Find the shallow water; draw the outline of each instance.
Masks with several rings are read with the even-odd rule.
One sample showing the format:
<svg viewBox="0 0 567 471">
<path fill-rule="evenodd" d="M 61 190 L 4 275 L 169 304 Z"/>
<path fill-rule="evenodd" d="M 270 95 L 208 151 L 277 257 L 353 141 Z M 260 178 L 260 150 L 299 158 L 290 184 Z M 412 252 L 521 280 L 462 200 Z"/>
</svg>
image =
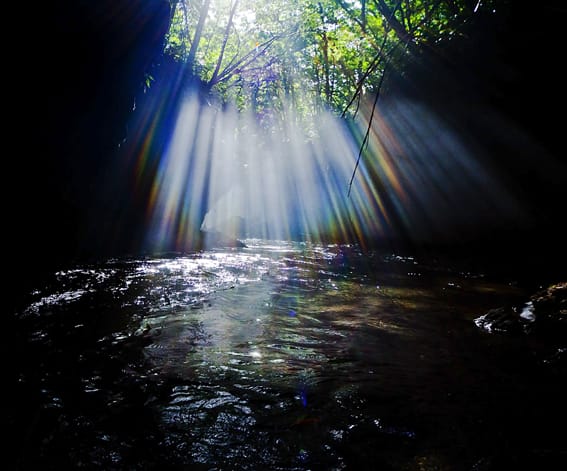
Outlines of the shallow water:
<svg viewBox="0 0 567 471">
<path fill-rule="evenodd" d="M 436 470 L 549 469 L 567 457 L 564 442 L 565 407 L 559 375 L 535 354 L 525 337 L 491 334 L 478 328 L 473 321 L 489 309 L 523 299 L 527 294 L 508 280 L 465 271 L 433 259 L 426 261 L 400 255 L 363 252 L 356 247 L 248 240 L 246 248 L 139 259 L 113 259 L 100 264 L 74 267 L 51 274 L 30 293 L 25 306 L 16 315 L 6 356 L 9 398 L 4 401 L 10 459 L 24 469 L 135 469 L 294 470 L 325 469 Z"/>
</svg>

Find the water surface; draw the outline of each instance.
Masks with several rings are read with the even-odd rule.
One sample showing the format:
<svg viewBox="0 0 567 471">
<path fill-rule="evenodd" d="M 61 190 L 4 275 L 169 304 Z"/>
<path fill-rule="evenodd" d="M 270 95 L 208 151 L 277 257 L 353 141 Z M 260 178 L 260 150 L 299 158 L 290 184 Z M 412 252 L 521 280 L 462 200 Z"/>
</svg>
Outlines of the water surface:
<svg viewBox="0 0 567 471">
<path fill-rule="evenodd" d="M 17 313 L 6 357 L 10 395 L 4 404 L 9 448 L 21 469 L 125 469 L 304 470 L 313 469 L 450 470 L 527 469 L 552 465 L 565 457 L 563 394 L 557 374 L 534 355 L 525 337 L 488 334 L 475 326 L 474 319 L 494 307 L 521 299 L 526 294 L 512 282 L 450 266 L 431 257 L 427 261 L 408 256 L 361 251 L 358 247 L 249 240 L 246 248 L 133 259 L 112 259 L 98 264 L 75 266 L 51 274 L 30 293 L 24 307 Z"/>
</svg>

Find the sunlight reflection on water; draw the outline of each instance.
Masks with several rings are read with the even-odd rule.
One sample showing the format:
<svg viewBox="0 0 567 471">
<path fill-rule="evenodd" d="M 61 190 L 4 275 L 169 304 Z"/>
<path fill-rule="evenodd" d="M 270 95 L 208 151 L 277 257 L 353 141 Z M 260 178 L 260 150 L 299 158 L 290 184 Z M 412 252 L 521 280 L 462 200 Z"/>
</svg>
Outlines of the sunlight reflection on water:
<svg viewBox="0 0 567 471">
<path fill-rule="evenodd" d="M 474 427 L 463 432 L 468 438 L 451 437 L 452 427 L 467 427 L 469 401 L 476 397 L 479 417 L 484 413 L 478 400 L 493 372 L 486 375 L 473 319 L 497 299 L 519 295 L 513 287 L 484 280 L 482 276 L 423 263 L 412 257 L 362 252 L 358 247 L 249 240 L 244 248 L 169 255 L 138 260 L 111 260 L 98 266 L 62 271 L 35 292 L 21 318 L 30 323 L 30 352 L 41 360 L 20 377 L 22 384 L 36 385 L 41 391 L 40 409 L 58 410 L 63 418 L 57 435 L 47 431 L 40 448 L 45 455 L 65 443 L 83 463 L 94 453 L 102 464 L 136 467 L 142 461 L 185 466 L 200 464 L 217 469 L 348 469 L 376 462 L 390 469 L 410 469 L 423 451 L 448 466 L 456 458 L 443 450 L 443 440 L 453 440 L 457 450 L 470 446 L 469 433 L 478 432 Z M 461 333 L 458 339 L 450 333 L 457 328 Z M 135 445 L 140 433 L 148 438 Z"/>
</svg>

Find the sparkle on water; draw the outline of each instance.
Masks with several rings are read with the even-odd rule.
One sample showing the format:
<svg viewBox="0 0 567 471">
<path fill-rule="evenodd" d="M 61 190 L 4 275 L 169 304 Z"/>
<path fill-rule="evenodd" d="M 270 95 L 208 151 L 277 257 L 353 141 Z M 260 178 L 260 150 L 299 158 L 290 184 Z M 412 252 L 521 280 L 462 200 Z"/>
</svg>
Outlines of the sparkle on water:
<svg viewBox="0 0 567 471">
<path fill-rule="evenodd" d="M 515 361 L 524 360 L 521 372 L 493 354 L 490 335 L 477 328 L 472 320 L 490 307 L 519 296 L 519 289 L 475 274 L 405 256 L 364 252 L 355 246 L 246 240 L 246 248 L 130 260 L 116 259 L 98 265 L 59 271 L 31 294 L 27 307 L 20 314 L 21 332 L 30 332 L 17 385 L 26 393 L 13 400 L 7 423 L 24 437 L 17 444 L 22 464 L 76 468 L 85 465 L 109 469 L 137 469 L 155 466 L 202 466 L 206 469 L 365 469 L 375 465 L 387 469 L 472 469 L 476 464 L 503 456 L 506 463 L 529 441 L 536 440 L 532 447 L 550 445 L 534 411 L 541 406 L 515 394 L 518 388 L 554 390 L 533 373 L 533 359 L 514 350 Z M 518 410 L 538 425 L 528 429 L 518 428 Z M 504 426 L 510 439 L 498 435 Z"/>
</svg>

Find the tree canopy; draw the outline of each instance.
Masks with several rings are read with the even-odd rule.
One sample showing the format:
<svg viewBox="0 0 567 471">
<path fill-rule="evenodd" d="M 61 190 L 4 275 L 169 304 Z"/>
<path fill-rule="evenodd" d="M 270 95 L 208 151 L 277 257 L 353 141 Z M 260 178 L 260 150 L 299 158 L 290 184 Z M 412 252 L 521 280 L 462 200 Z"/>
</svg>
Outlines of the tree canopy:
<svg viewBox="0 0 567 471">
<path fill-rule="evenodd" d="M 324 108 L 346 113 L 354 113 L 359 98 L 366 93 L 377 93 L 388 67 L 402 67 L 411 57 L 464 34 L 464 28 L 474 15 L 481 11 L 492 11 L 497 0 L 277 0 L 266 2 L 251 0 L 172 0 L 172 16 L 165 49 L 166 54 L 186 63 L 187 74 L 198 78 L 223 102 L 233 103 L 241 110 L 251 110 L 260 116 L 284 111 L 290 104 L 301 116 Z"/>
</svg>

